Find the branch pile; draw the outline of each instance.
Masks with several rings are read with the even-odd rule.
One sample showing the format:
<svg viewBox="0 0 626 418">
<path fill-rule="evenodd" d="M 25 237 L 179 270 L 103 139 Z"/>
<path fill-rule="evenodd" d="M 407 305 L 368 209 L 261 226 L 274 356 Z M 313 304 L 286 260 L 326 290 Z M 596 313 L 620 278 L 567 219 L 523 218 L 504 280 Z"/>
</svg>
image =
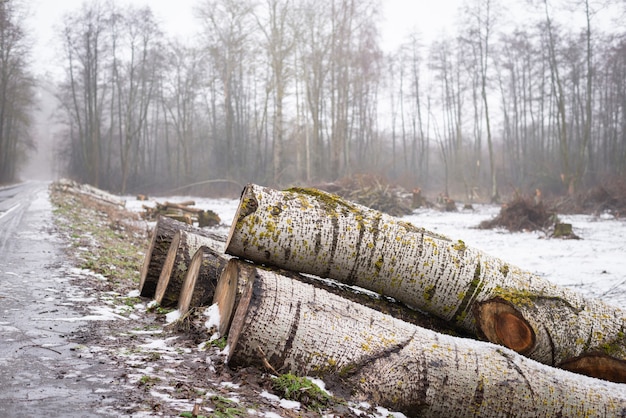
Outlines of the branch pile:
<svg viewBox="0 0 626 418">
<path fill-rule="evenodd" d="M 411 193 L 398 186 L 391 185 L 379 176 L 360 174 L 345 178 L 333 183 L 318 185 L 317 188 L 324 191 L 335 194 L 345 199 L 394 216 L 404 216 L 412 213 Z"/>
</svg>

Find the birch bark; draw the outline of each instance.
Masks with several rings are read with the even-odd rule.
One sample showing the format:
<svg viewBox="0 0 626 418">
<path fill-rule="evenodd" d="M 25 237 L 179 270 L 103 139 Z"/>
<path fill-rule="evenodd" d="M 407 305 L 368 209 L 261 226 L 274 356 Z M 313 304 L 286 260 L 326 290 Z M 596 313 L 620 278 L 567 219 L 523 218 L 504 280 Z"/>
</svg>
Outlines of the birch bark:
<svg viewBox="0 0 626 418">
<path fill-rule="evenodd" d="M 609 362 L 611 373 L 580 369 L 578 371 L 616 381 L 624 381 L 626 374 L 626 341 L 624 336 L 626 313 L 601 301 L 586 299 L 571 290 L 559 287 L 542 278 L 465 244 L 398 219 L 320 191 L 309 189 L 279 191 L 250 184 L 244 190 L 226 245 L 226 252 L 262 264 L 271 264 L 281 268 L 330 278 L 389 296 L 417 309 L 431 313 L 475 335 L 481 335 L 549 365 L 564 365 L 576 359 L 601 359 Z M 488 301 L 508 305 L 512 311 L 505 315 L 488 315 L 480 303 Z"/>
<path fill-rule="evenodd" d="M 254 365 L 263 366 L 267 363 L 281 374 L 289 372 L 301 375 L 315 375 L 340 386 L 330 389 L 351 391 L 361 398 L 404 413 L 410 417 L 499 417 L 626 416 L 626 386 L 578 375 L 530 360 L 508 349 L 489 343 L 440 334 L 415 326 L 310 285 L 288 278 L 268 269 L 256 268 L 256 274 L 249 275 L 228 334 L 229 365 L 233 367 Z"/>
</svg>

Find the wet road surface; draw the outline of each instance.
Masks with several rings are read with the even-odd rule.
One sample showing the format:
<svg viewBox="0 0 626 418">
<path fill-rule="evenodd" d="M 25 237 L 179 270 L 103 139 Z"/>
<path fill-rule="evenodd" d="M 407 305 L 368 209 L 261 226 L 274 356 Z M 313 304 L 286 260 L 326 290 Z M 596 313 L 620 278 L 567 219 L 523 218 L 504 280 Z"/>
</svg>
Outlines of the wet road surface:
<svg viewBox="0 0 626 418">
<path fill-rule="evenodd" d="M 75 344 L 68 341 L 68 336 L 79 331 L 83 323 L 58 320 L 81 316 L 72 306 L 71 295 L 76 293 L 76 287 L 70 284 L 68 275 L 69 267 L 64 259 L 62 240 L 54 234 L 52 227 L 52 208 L 48 200 L 47 182 L 30 182 L 0 189 L 0 417 L 28 417 L 41 416 L 60 417 L 119 416 L 109 408 L 116 402 L 113 390 L 114 371 L 96 361 L 81 358 Z"/>
</svg>

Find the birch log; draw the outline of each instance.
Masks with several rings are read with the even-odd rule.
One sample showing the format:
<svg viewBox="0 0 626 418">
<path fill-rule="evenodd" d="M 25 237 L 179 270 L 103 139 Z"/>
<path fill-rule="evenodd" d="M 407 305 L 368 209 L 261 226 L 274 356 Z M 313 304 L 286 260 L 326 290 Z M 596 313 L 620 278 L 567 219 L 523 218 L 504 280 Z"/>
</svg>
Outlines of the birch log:
<svg viewBox="0 0 626 418">
<path fill-rule="evenodd" d="M 194 254 L 189 263 L 180 292 L 178 303 L 178 310 L 181 316 L 188 312 L 190 308 L 210 304 L 214 296 L 215 288 L 220 275 L 228 260 L 226 256 L 217 252 L 213 248 L 206 246 L 201 246 Z"/>
<path fill-rule="evenodd" d="M 141 271 L 139 288 L 141 296 L 150 298 L 154 297 L 158 283 L 160 274 L 173 237 L 180 230 L 188 231 L 201 235 L 205 235 L 212 238 L 217 242 L 223 242 L 224 238 L 218 235 L 167 217 L 158 215 L 148 250 L 144 258 L 144 262 Z M 222 251 L 224 247 L 222 243 L 216 250 Z"/>
<path fill-rule="evenodd" d="M 559 287 L 533 274 L 467 245 L 462 240 L 453 240 L 374 210 L 343 200 L 337 196 L 310 189 L 279 191 L 251 184 L 244 189 L 226 245 L 227 253 L 261 263 L 271 264 L 286 269 L 327 277 L 375 291 L 447 320 L 475 335 L 482 335 L 543 363 L 559 366 L 572 365 L 571 370 L 616 381 L 623 381 L 626 369 L 625 312 L 600 301 L 587 299 L 572 290 Z M 489 301 L 510 307 L 506 314 L 488 314 Z M 579 360 L 590 365 L 577 367 Z"/>
<path fill-rule="evenodd" d="M 540 417 L 591 416 L 603 417 L 626 416 L 626 386 L 575 374 L 547 366 L 524 357 L 511 350 L 490 343 L 449 336 L 412 325 L 315 287 L 286 277 L 266 269 L 259 268 L 248 279 L 228 333 L 229 367 L 251 366 L 270 367 L 281 373 L 291 372 L 300 375 L 317 375 L 340 386 L 332 389 L 350 391 L 359 400 L 367 400 L 403 413 L 410 417 Z"/>
<path fill-rule="evenodd" d="M 221 241 L 216 241 L 213 237 L 201 235 L 183 230 L 179 230 L 173 237 L 160 274 L 154 298 L 157 303 L 165 307 L 171 307 L 177 305 L 186 274 L 192 258 L 197 250 L 203 246 L 214 248 L 222 245 Z"/>
</svg>

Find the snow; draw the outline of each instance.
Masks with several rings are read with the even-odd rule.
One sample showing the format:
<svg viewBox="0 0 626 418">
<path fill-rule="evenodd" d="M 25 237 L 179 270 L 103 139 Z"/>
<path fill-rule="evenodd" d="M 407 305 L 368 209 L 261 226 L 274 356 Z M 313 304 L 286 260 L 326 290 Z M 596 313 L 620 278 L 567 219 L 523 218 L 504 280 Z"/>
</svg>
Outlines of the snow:
<svg viewBox="0 0 626 418">
<path fill-rule="evenodd" d="M 210 330 L 219 326 L 220 322 L 220 315 L 219 308 L 217 302 L 205 309 L 204 314 L 207 318 L 207 320 L 205 323 L 205 327 Z"/>
<path fill-rule="evenodd" d="M 175 310 L 166 314 L 166 324 L 170 324 L 176 321 L 181 318 L 180 312 L 179 310 Z"/>
</svg>

